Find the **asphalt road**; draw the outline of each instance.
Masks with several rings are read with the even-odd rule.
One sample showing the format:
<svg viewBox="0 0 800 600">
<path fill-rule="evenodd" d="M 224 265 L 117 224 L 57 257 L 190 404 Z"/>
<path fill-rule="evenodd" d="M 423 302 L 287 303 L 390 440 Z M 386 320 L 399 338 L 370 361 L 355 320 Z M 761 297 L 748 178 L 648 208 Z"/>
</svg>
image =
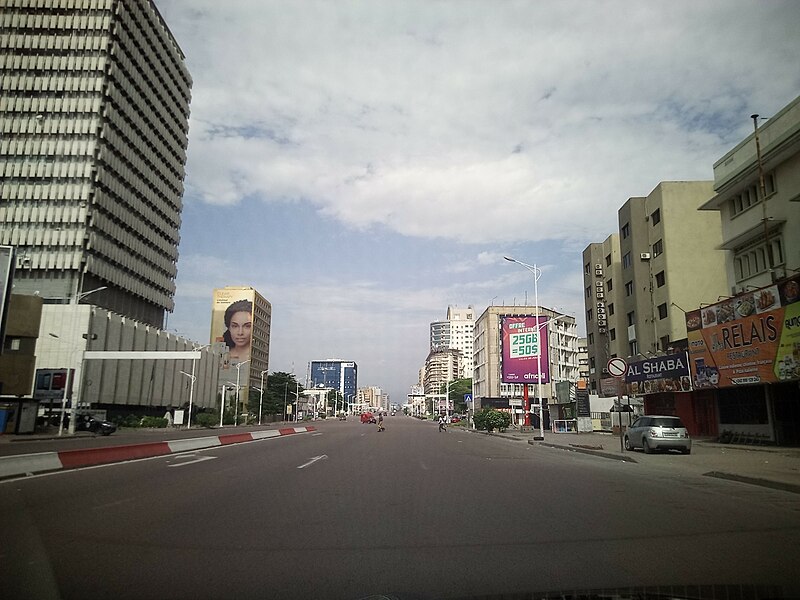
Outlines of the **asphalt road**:
<svg viewBox="0 0 800 600">
<path fill-rule="evenodd" d="M 388 418 L 386 432 L 355 422 L 320 422 L 318 432 L 0 483 L 0 598 L 359 598 L 378 593 L 401 593 L 408 597 L 440 598 L 514 592 L 654 585 L 763 584 L 790 586 L 795 591 L 800 562 L 800 503 L 796 494 L 703 477 L 671 475 L 648 467 L 458 431 L 439 433 L 433 424 L 399 417 Z"/>
</svg>

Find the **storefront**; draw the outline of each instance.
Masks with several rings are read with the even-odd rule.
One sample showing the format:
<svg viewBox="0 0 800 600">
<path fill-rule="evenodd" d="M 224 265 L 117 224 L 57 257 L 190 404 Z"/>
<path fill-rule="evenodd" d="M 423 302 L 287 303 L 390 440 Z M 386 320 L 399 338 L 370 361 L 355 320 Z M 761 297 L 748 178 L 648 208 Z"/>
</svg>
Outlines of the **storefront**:
<svg viewBox="0 0 800 600">
<path fill-rule="evenodd" d="M 769 286 L 742 294 L 718 303 L 689 312 L 686 316 L 691 382 L 696 394 L 705 392 L 715 395 L 719 433 L 750 436 L 781 445 L 800 445 L 800 276 L 794 276 Z"/>
<path fill-rule="evenodd" d="M 717 436 L 717 423 L 713 393 L 692 390 L 688 355 L 684 352 L 671 354 L 630 362 L 625 379 L 628 395 L 644 397 L 644 413 L 650 415 L 672 415 L 680 417 L 692 436 Z"/>
</svg>

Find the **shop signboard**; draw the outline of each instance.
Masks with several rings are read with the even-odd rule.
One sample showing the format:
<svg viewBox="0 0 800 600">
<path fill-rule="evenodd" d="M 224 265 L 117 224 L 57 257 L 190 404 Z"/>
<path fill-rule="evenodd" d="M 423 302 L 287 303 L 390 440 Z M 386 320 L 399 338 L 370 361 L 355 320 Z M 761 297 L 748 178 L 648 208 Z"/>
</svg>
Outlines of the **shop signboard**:
<svg viewBox="0 0 800 600">
<path fill-rule="evenodd" d="M 687 392 L 692 390 L 687 355 L 683 352 L 648 358 L 640 361 L 630 362 L 625 377 L 628 395 L 632 396 L 665 392 Z"/>
<path fill-rule="evenodd" d="M 723 388 L 800 379 L 800 274 L 757 290 L 748 292 L 686 314 L 687 334 L 689 346 L 689 363 L 694 389 Z"/>
</svg>

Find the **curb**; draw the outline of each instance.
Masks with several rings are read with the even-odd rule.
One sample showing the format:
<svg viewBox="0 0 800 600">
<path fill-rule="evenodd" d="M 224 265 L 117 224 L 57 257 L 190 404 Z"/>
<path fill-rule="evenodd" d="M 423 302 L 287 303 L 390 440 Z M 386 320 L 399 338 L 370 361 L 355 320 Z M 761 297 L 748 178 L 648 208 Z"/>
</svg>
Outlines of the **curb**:
<svg viewBox="0 0 800 600">
<path fill-rule="evenodd" d="M 309 432 L 316 431 L 316 427 L 308 426 L 244 433 L 237 433 L 224 435 L 125 445 L 8 456 L 0 458 L 0 480 L 13 477 L 120 462 L 148 458 L 189 451 Z"/>
<path fill-rule="evenodd" d="M 704 476 L 723 479 L 753 485 L 790 492 L 791 493 L 800 494 L 800 485 L 758 478 L 744 476 L 723 472 L 713 471 L 702 474 Z"/>
<path fill-rule="evenodd" d="M 537 444 L 546 447 L 595 456 L 621 461 L 621 462 L 638 463 L 634 458 L 620 454 L 615 454 L 571 446 L 566 446 L 530 440 L 527 442 L 532 445 Z"/>
</svg>

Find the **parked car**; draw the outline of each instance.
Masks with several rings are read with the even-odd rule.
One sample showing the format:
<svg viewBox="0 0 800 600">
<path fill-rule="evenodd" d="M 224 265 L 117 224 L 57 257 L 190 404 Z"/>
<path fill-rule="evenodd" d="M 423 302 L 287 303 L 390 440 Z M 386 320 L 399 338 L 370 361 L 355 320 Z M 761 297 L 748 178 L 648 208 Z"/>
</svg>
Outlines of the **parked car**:
<svg viewBox="0 0 800 600">
<path fill-rule="evenodd" d="M 685 426 L 678 416 L 668 416 L 654 415 L 652 416 L 641 416 L 634 421 L 624 434 L 624 445 L 626 450 L 631 451 L 640 446 L 646 454 L 658 450 L 667 450 L 672 449 L 679 450 L 686 455 L 691 453 L 691 439 Z"/>
<path fill-rule="evenodd" d="M 106 436 L 116 431 L 117 425 L 110 421 L 99 419 L 91 415 L 78 415 L 75 427 L 75 431 L 88 431 L 96 434 L 100 434 Z"/>
</svg>

